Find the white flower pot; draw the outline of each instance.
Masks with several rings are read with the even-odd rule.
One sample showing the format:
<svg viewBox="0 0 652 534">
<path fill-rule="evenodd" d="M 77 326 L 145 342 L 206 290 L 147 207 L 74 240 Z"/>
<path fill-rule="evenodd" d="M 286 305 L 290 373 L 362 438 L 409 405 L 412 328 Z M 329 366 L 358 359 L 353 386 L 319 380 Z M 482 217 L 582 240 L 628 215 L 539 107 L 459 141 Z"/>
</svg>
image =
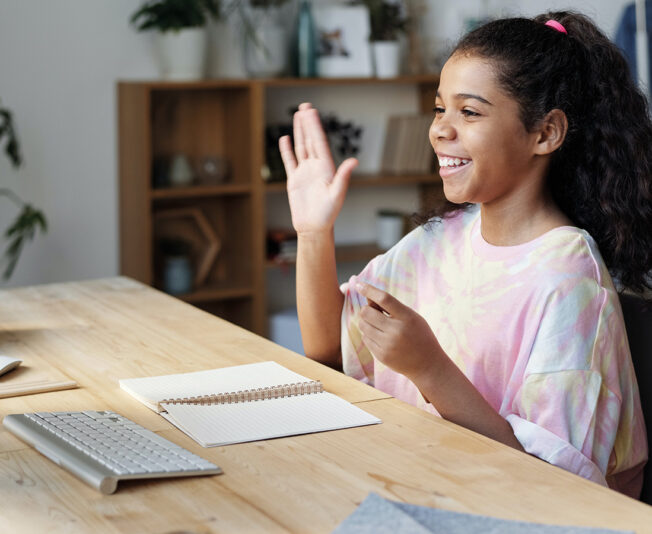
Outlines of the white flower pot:
<svg viewBox="0 0 652 534">
<path fill-rule="evenodd" d="M 189 28 L 178 31 L 169 31 L 157 34 L 161 74 L 164 79 L 175 80 L 186 80 L 204 78 L 206 54 L 206 28 Z"/>
<path fill-rule="evenodd" d="M 400 73 L 400 46 L 398 41 L 376 41 L 371 43 L 373 54 L 375 69 L 375 75 L 379 78 L 389 78 L 398 76 Z"/>
</svg>

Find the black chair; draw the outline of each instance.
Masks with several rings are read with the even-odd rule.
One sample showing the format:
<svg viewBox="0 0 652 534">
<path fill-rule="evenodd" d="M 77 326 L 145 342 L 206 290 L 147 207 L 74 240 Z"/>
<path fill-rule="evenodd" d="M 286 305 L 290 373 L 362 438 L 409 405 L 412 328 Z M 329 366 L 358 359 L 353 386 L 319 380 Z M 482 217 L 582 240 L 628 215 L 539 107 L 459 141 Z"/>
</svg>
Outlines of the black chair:
<svg viewBox="0 0 652 534">
<path fill-rule="evenodd" d="M 647 430 L 648 446 L 652 445 L 652 303 L 647 303 L 639 297 L 621 293 L 620 299 L 633 362 L 639 387 L 642 408 Z M 652 461 L 648 461 L 644 471 L 644 478 L 643 487 L 640 499 L 648 504 L 652 504 Z"/>
</svg>

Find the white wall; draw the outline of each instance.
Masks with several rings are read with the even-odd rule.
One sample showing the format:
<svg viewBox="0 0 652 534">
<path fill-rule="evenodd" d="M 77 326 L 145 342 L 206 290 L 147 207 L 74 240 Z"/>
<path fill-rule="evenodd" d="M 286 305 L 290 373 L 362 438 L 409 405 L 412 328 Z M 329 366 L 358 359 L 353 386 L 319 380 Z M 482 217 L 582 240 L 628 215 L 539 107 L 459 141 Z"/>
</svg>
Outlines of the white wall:
<svg viewBox="0 0 652 534">
<path fill-rule="evenodd" d="M 0 0 L 0 100 L 14 111 L 25 160 L 24 166 L 16 173 L 0 155 L 0 186 L 10 186 L 30 202 L 44 209 L 50 222 L 49 233 L 28 246 L 9 285 L 22 285 L 110 276 L 118 273 L 118 241 L 116 112 L 115 81 L 156 77 L 150 38 L 133 30 L 128 23 L 129 16 L 141 3 L 137 0 Z M 422 21 L 434 43 L 458 37 L 462 18 L 486 7 L 493 13 L 503 12 L 533 14 L 542 10 L 542 2 L 458 0 L 454 3 L 444 0 L 429 0 L 429 13 Z M 613 33 L 625 0 L 575 1 L 572 6 L 593 16 L 606 32 Z M 0 230 L 16 214 L 13 205 L 0 198 Z M 549 1 L 544 6 L 560 9 L 571 2 Z M 373 116 L 377 103 L 369 102 L 364 113 Z"/>
</svg>

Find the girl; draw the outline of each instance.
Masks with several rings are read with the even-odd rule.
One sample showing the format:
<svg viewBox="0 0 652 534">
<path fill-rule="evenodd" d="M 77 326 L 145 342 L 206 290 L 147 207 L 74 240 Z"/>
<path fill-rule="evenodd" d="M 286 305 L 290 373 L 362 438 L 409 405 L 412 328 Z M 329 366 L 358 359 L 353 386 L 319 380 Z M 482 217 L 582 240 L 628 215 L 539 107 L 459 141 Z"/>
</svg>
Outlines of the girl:
<svg viewBox="0 0 652 534">
<path fill-rule="evenodd" d="M 652 260 L 652 129 L 645 99 L 637 90 L 620 53 L 586 16 L 559 11 L 531 19 L 518 18 L 493 21 L 463 37 L 442 70 L 429 137 L 438 159 L 447 205 L 425 215 L 425 221 L 387 253 L 372 260 L 360 275 L 339 288 L 336 276 L 333 230 L 356 161 L 350 158 L 335 169 L 316 110 L 303 103 L 294 117 L 294 149 L 288 137 L 280 138 L 293 224 L 298 234 L 297 301 L 304 347 L 309 357 L 334 366 L 405 401 L 582 476 L 637 498 L 648 450 L 638 392 L 618 299 L 607 267 L 624 285 L 639 291 L 648 286 Z"/>
</svg>

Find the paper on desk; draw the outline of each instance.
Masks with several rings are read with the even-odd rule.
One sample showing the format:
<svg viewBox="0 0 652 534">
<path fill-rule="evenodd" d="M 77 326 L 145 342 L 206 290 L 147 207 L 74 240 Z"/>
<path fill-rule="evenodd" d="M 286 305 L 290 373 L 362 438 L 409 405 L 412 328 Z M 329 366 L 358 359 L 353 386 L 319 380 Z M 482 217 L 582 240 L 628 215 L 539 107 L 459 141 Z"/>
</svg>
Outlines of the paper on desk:
<svg viewBox="0 0 652 534">
<path fill-rule="evenodd" d="M 332 534 L 394 534 L 398 532 L 409 532 L 413 534 L 466 534 L 470 532 L 481 532 L 485 534 L 635 534 L 630 531 L 583 527 L 547 525 L 520 521 L 507 520 L 478 515 L 462 513 L 390 501 L 372 493 L 359 505 L 359 507 L 335 529 Z"/>
<path fill-rule="evenodd" d="M 79 385 L 53 366 L 46 359 L 33 355 L 21 356 L 22 364 L 18 367 L 10 372 L 0 377 L 0 398 L 4 398 L 53 391 L 76 388 Z"/>
</svg>

